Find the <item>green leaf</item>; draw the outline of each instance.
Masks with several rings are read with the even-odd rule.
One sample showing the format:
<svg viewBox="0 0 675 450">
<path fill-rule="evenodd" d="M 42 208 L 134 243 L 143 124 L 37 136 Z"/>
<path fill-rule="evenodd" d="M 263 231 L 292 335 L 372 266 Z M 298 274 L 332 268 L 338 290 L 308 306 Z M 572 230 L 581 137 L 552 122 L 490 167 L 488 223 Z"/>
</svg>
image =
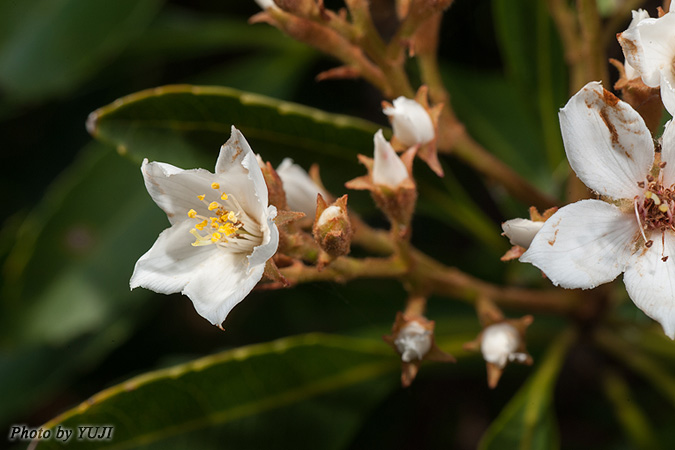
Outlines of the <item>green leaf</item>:
<svg viewBox="0 0 675 450">
<path fill-rule="evenodd" d="M 94 331 L 111 320 L 111 316 L 138 303 L 143 291 L 129 293 L 128 282 L 135 261 L 152 243 L 161 229 L 167 225 L 166 216 L 154 206 L 140 179 L 139 168 L 97 143 L 85 149 L 77 160 L 50 188 L 44 199 L 27 218 L 16 238 L 16 243 L 4 266 L 6 277 L 2 301 L 4 311 L 0 336 L 15 343 L 47 343 L 57 346 L 85 333 Z M 139 181 L 130 183 L 131 178 Z"/>
<path fill-rule="evenodd" d="M 90 132 L 97 138 L 115 145 L 120 153 L 125 154 L 139 162 L 144 158 L 169 162 L 180 167 L 212 167 L 218 148 L 229 136 L 232 124 L 240 129 L 251 143 L 254 150 L 266 159 L 279 161 L 289 155 L 305 168 L 315 161 L 331 169 L 321 172 L 326 186 L 335 193 L 344 192 L 343 182 L 364 174 L 364 168 L 356 163 L 356 154 L 372 155 L 373 135 L 379 127 L 370 122 L 347 116 L 328 113 L 304 106 L 224 87 L 206 86 L 174 85 L 139 92 L 122 98 L 92 113 L 88 125 Z M 462 218 L 451 222 L 456 226 L 498 247 L 502 246 L 498 230 L 484 215 L 474 208 L 470 208 L 470 199 L 460 195 Z M 442 194 L 431 197 L 424 210 L 436 214 L 450 208 L 453 200 Z M 360 210 L 372 214 L 373 210 L 371 200 L 350 194 L 350 206 L 363 205 Z M 494 232 L 496 237 L 486 238 Z"/>
<path fill-rule="evenodd" d="M 5 277 L 0 298 L 3 313 L 0 319 L 0 396 L 4 399 L 0 406 L 0 417 L 7 417 L 22 411 L 39 401 L 43 401 L 80 371 L 103 359 L 111 350 L 124 343 L 140 319 L 150 292 L 143 290 L 129 292 L 128 281 L 136 259 L 151 246 L 159 231 L 167 225 L 166 217 L 153 203 L 145 190 L 138 167 L 121 158 L 111 149 L 96 143 L 85 148 L 74 164 L 50 186 L 44 199 L 27 217 L 14 239 L 14 245 L 3 267 Z"/>
<path fill-rule="evenodd" d="M 657 442 L 655 433 L 646 414 L 642 410 L 632 394 L 630 387 L 626 380 L 617 373 L 608 371 L 605 375 L 602 384 L 606 396 L 611 403 L 614 412 L 621 425 L 622 430 L 630 440 L 636 449 L 653 450 L 661 448 Z"/>
<path fill-rule="evenodd" d="M 508 76 L 517 88 L 520 103 L 525 104 L 533 118 L 539 125 L 543 137 L 541 150 L 545 152 L 549 172 L 558 169 L 565 157 L 557 114 L 559 107 L 567 101 L 566 66 L 560 41 L 556 33 L 554 24 L 548 14 L 548 6 L 546 2 L 535 0 L 493 0 L 494 17 L 498 38 L 497 42 L 501 45 Z"/>
<path fill-rule="evenodd" d="M 546 449 L 554 449 L 559 447 L 557 428 L 552 405 L 554 388 L 557 377 L 569 347 L 573 341 L 574 334 L 568 329 L 560 335 L 551 345 L 536 371 L 506 406 L 484 435 L 479 447 L 482 450 L 505 449 L 513 450 Z"/>
<path fill-rule="evenodd" d="M 104 65 L 106 61 L 118 53 L 144 29 L 159 9 L 161 0 L 24 0 L 20 1 L 5 1 L 0 3 L 0 85 L 11 100 L 17 101 L 36 100 L 46 96 L 63 93 L 76 87 Z"/>
<path fill-rule="evenodd" d="M 83 424 L 104 424 L 115 427 L 113 440 L 96 442 L 97 448 L 181 448 L 197 436 L 198 448 L 221 448 L 216 446 L 256 448 L 257 443 L 266 443 L 258 448 L 283 448 L 288 443 L 283 440 L 270 441 L 269 431 L 272 436 L 282 432 L 285 426 L 304 431 L 294 438 L 297 448 L 343 448 L 358 429 L 359 418 L 398 383 L 399 360 L 382 341 L 366 340 L 318 334 L 309 334 L 236 349 L 163 370 L 145 374 L 100 392 L 86 402 L 47 423 L 44 428 L 66 427 L 73 429 Z M 303 404 L 304 416 L 299 417 L 286 414 L 280 408 L 297 405 L 311 400 L 317 401 Z M 91 442 L 70 439 L 67 448 L 91 448 Z M 52 440 L 38 442 L 38 449 L 61 448 L 60 444 Z M 365 384 L 369 389 L 356 392 L 352 389 Z M 249 429 L 248 433 L 241 433 L 242 424 Z M 322 414 L 312 417 L 309 411 Z M 266 415 L 278 409 L 279 414 Z M 269 417 L 281 422 L 274 423 Z"/>
</svg>

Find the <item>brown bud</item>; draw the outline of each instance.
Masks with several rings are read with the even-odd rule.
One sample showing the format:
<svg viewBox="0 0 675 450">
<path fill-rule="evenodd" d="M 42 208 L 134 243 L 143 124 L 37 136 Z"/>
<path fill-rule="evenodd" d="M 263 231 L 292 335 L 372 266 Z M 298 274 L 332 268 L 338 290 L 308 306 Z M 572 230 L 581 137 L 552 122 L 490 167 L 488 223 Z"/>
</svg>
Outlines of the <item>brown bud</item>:
<svg viewBox="0 0 675 450">
<path fill-rule="evenodd" d="M 332 259 L 348 254 L 350 249 L 352 234 L 352 229 L 347 209 L 347 195 L 343 196 L 330 205 L 328 205 L 321 195 L 317 194 L 317 202 L 316 217 L 313 228 L 313 236 L 324 252 Z"/>
</svg>

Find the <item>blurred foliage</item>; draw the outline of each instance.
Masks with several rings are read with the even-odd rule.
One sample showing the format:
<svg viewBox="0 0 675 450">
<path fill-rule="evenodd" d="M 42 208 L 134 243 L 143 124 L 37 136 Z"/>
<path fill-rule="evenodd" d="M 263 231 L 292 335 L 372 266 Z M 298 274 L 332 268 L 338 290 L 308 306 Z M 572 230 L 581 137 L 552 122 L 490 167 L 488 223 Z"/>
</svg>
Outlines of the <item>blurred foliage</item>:
<svg viewBox="0 0 675 450">
<path fill-rule="evenodd" d="M 187 298 L 127 289 L 135 260 L 146 251 L 168 222 L 146 193 L 138 167 L 144 156 L 184 167 L 211 167 L 233 124 L 241 128 L 256 152 L 276 164 L 289 155 L 306 168 L 318 161 L 326 186 L 335 194 L 346 193 L 343 182 L 364 172 L 354 155 L 371 153 L 373 131 L 388 124 L 379 109 L 380 95 L 361 80 L 315 82 L 314 76 L 335 63 L 267 26 L 245 23 L 258 10 L 254 2 L 89 0 L 0 1 L 0 134 L 3 138 L 2 166 L 8 169 L 0 182 L 4 216 L 0 247 L 3 275 L 0 287 L 0 423 L 38 426 L 65 412 L 64 425 L 110 422 L 132 448 L 289 448 L 476 448 L 573 448 L 624 449 L 628 438 L 636 448 L 657 448 L 655 442 L 672 442 L 675 349 L 660 331 L 626 328 L 594 337 L 583 333 L 567 354 L 568 341 L 547 348 L 566 321 L 539 316 L 529 333 L 528 346 L 536 360 L 533 368 L 509 366 L 497 390 L 486 389 L 484 363 L 460 347 L 480 331 L 473 309 L 462 303 L 430 298 L 429 317 L 436 321 L 438 345 L 460 358 L 457 365 L 425 364 L 409 390 L 399 389 L 396 357 L 381 340 L 406 299 L 402 287 L 389 281 L 362 280 L 345 285 L 315 283 L 284 291 L 254 292 L 231 313 L 223 334 L 196 314 Z M 558 128 L 557 110 L 567 100 L 567 80 L 562 48 L 544 2 L 533 0 L 457 0 L 444 19 L 441 40 L 441 70 L 458 116 L 479 142 L 540 188 L 555 195 L 562 193 L 568 172 Z M 536 269 L 498 261 L 508 244 L 498 235 L 503 218 L 524 215 L 526 208 L 452 158 L 443 158 L 447 178 L 440 180 L 420 164 L 414 168 L 421 192 L 413 244 L 440 260 L 488 280 L 522 282 L 540 277 Z M 364 192 L 349 192 L 350 202 L 371 224 L 386 223 Z M 372 1 L 382 31 L 392 28 L 387 1 Z M 89 112 L 110 104 L 88 123 L 99 141 L 94 143 L 84 128 Z M 140 374 L 142 382 L 131 391 L 127 379 Z M 72 408 L 101 391 L 85 408 Z M 187 83 L 213 86 L 196 89 Z"/>
</svg>

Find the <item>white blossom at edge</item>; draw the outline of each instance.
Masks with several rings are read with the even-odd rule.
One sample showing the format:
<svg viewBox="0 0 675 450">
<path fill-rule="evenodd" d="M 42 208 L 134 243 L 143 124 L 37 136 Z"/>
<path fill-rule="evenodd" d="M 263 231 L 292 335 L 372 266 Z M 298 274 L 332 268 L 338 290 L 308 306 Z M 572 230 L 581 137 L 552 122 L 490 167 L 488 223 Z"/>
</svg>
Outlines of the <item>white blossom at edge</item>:
<svg viewBox="0 0 675 450">
<path fill-rule="evenodd" d="M 591 82 L 575 94 L 560 112 L 561 131 L 568 159 L 573 170 L 587 186 L 613 203 L 592 199 L 579 201 L 561 208 L 545 222 L 520 260 L 531 263 L 543 271 L 554 284 L 567 288 L 589 289 L 611 281 L 622 273 L 628 294 L 635 304 L 649 316 L 661 324 L 666 335 L 675 339 L 675 234 L 670 227 L 662 229 L 651 229 L 639 209 L 651 204 L 645 200 L 652 197 L 647 177 L 654 163 L 655 150 L 651 135 L 640 115 L 627 104 L 605 92 L 599 82 Z M 656 180 L 662 190 L 672 189 L 675 182 L 675 127 L 672 122 L 667 125 L 662 138 L 661 159 L 665 164 Z M 665 198 L 658 203 L 665 204 L 671 213 L 675 207 L 674 201 Z M 651 247 L 645 244 L 652 240 Z"/>
<path fill-rule="evenodd" d="M 265 10 L 269 8 L 278 8 L 278 7 L 273 0 L 255 0 L 255 1 L 261 9 Z"/>
<path fill-rule="evenodd" d="M 405 180 L 409 179 L 409 175 L 406 167 L 389 142 L 384 138 L 381 128 L 374 136 L 374 157 L 372 177 L 374 185 L 382 185 L 394 189 L 398 188 Z"/>
<path fill-rule="evenodd" d="M 410 147 L 419 144 L 424 144 L 433 140 L 435 136 L 434 126 L 430 116 L 423 106 L 415 100 L 400 96 L 393 101 L 393 107 L 384 107 L 383 112 L 391 118 L 394 135 L 404 144 Z"/>
<path fill-rule="evenodd" d="M 629 25 L 628 29 L 632 29 L 641 21 L 650 17 L 648 12 L 642 9 L 632 10 L 632 19 Z M 624 64 L 625 76 L 628 80 L 639 77 L 640 75 L 626 59 Z"/>
<path fill-rule="evenodd" d="M 277 251 L 279 236 L 275 222 L 276 208 L 268 203 L 267 187 L 253 152 L 241 132 L 232 126 L 231 138 L 221 147 L 214 173 L 201 169 L 184 170 L 165 163 L 144 161 L 141 169 L 147 190 L 155 202 L 166 214 L 172 226 L 161 233 L 152 247 L 137 262 L 129 284 L 131 288 L 142 287 L 164 294 L 181 292 L 191 299 L 198 313 L 215 325 L 220 325 L 229 313 L 253 288 L 261 279 L 266 261 Z M 224 211 L 232 213 L 231 236 L 207 226 L 203 228 L 195 227 L 204 219 L 208 223 Z M 217 202 L 222 209 L 210 209 Z"/>
<path fill-rule="evenodd" d="M 635 25 L 630 27 L 617 37 L 622 47 L 626 60 L 640 76 L 645 85 L 656 88 L 660 87 L 663 104 L 671 115 L 675 115 L 675 12 L 670 12 L 659 18 L 644 18 Z"/>
<path fill-rule="evenodd" d="M 289 158 L 285 158 L 277 168 L 276 171 L 282 181 L 289 209 L 295 211 L 299 211 L 305 213 L 307 217 L 313 218 L 316 212 L 317 198 L 317 194 L 321 194 L 324 199 L 329 198 L 328 194 L 313 181 L 305 170 L 300 166 L 296 164 Z"/>
</svg>

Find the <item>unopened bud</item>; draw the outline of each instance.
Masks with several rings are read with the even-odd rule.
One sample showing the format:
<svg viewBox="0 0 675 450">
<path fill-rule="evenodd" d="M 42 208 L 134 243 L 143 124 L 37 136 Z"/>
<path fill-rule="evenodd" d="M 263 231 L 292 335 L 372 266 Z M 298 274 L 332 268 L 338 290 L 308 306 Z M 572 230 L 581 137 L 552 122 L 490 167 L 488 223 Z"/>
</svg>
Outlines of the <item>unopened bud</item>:
<svg viewBox="0 0 675 450">
<path fill-rule="evenodd" d="M 394 341 L 397 350 L 401 356 L 402 361 L 408 363 L 417 360 L 422 360 L 429 351 L 432 344 L 432 331 L 424 327 L 417 321 L 411 321 L 401 329 Z"/>
<path fill-rule="evenodd" d="M 520 335 L 514 326 L 505 322 L 489 325 L 484 331 L 481 344 L 481 352 L 486 362 L 491 363 L 502 369 L 506 366 L 506 363 L 516 361 L 524 364 L 529 356 L 525 353 L 516 351 L 522 346 L 522 340 Z"/>
<path fill-rule="evenodd" d="M 390 117 L 395 137 L 401 142 L 409 147 L 419 144 L 424 144 L 433 140 L 435 136 L 434 125 L 430 116 L 423 106 L 415 100 L 400 96 L 394 100 L 392 105 L 385 106 L 383 112 Z"/>
<path fill-rule="evenodd" d="M 269 162 L 264 162 L 260 155 L 256 155 L 259 167 L 260 167 L 268 190 L 269 200 L 270 204 L 276 206 L 278 210 L 287 210 L 288 208 L 286 199 L 285 186 L 281 177 L 274 169 Z"/>
<path fill-rule="evenodd" d="M 515 218 L 502 223 L 502 228 L 505 234 L 509 239 L 511 244 L 519 246 L 528 249 L 536 234 L 541 229 L 545 222 L 539 222 L 521 218 Z"/>
<path fill-rule="evenodd" d="M 324 189 L 317 185 L 303 168 L 296 164 L 289 158 L 285 158 L 277 168 L 276 171 L 283 182 L 283 186 L 286 194 L 286 198 L 289 210 L 304 212 L 307 217 L 314 219 L 316 211 L 316 204 L 317 194 L 321 194 L 323 198 L 327 198 L 328 196 Z"/>
<path fill-rule="evenodd" d="M 384 186 L 392 190 L 399 188 L 406 180 L 410 180 L 408 170 L 389 142 L 387 142 L 383 135 L 381 128 L 374 136 L 374 158 L 372 174 L 372 180 L 375 185 Z"/>
<path fill-rule="evenodd" d="M 316 241 L 325 252 L 332 258 L 334 258 L 348 254 L 350 250 L 352 232 L 351 223 L 349 218 L 346 204 L 348 196 L 344 195 L 329 206 L 319 193 L 317 197 L 316 218 L 313 229 L 313 234 Z"/>
</svg>

